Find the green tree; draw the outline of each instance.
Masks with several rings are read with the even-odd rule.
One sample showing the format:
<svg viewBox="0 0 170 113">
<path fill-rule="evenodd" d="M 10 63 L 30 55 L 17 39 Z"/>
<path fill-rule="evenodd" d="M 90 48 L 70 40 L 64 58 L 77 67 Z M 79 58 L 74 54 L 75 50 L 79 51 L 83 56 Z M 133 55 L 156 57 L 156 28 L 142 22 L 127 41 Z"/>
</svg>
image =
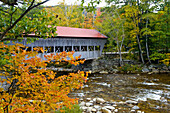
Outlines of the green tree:
<svg viewBox="0 0 170 113">
<path fill-rule="evenodd" d="M 146 1 L 148 0 L 122 0 L 124 1 L 118 0 L 107 0 L 108 3 L 112 4 L 111 7 L 107 7 L 107 11 L 105 7 L 105 9 L 103 13 L 103 16 L 99 19 L 103 19 L 102 23 L 97 23 L 96 25 L 102 28 L 103 33 L 110 37 L 114 37 L 114 40 L 117 40 L 117 36 L 120 36 L 119 41 L 124 42 L 123 45 L 132 48 L 129 50 L 134 52 L 134 54 L 138 51 L 139 56 L 140 60 L 144 63 L 148 60 L 151 64 L 150 56 L 154 56 L 152 54 L 158 53 L 163 50 L 165 52 L 165 51 L 164 47 L 168 53 L 168 49 L 169 45 L 168 46 L 169 38 L 169 14 L 168 16 L 169 12 L 168 13 L 169 6 L 168 1 L 154 0 Z M 113 38 L 109 38 L 110 45 L 111 44 L 113 44 L 111 40 L 113 40 Z M 121 47 L 121 44 L 117 43 L 118 44 L 116 45 Z M 125 38 L 121 37 L 125 35 Z M 108 34 L 112 34 L 112 36 L 110 35 Z"/>
<path fill-rule="evenodd" d="M 124 25 L 124 21 L 120 16 L 119 11 L 116 7 L 112 5 L 113 6 L 103 9 L 104 10 L 102 15 L 96 19 L 95 23 L 95 27 L 110 38 L 108 38 L 108 42 L 107 46 L 110 48 L 111 46 L 112 50 L 114 48 L 113 44 L 115 43 L 117 44 L 117 48 L 116 46 L 118 53 L 119 51 L 120 61 L 120 65 L 124 65 L 123 64 L 121 53 L 125 37 Z"/>
<path fill-rule="evenodd" d="M 42 10 L 34 14 L 33 14 L 32 18 L 30 15 L 27 14 L 33 9 L 35 8 L 50 0 L 45 0 L 41 2 L 33 0 L 25 0 L 21 1 L 16 1 L 17 5 L 13 5 L 11 6 L 3 4 L 1 4 L 0 11 L 0 29 L 1 33 L 0 38 L 1 41 L 10 40 L 15 40 L 22 39 L 23 35 L 26 35 L 32 33 L 41 37 L 47 37 L 45 36 L 51 37 L 55 30 L 54 26 L 50 25 L 52 26 L 49 28 L 48 27 L 48 21 L 52 20 L 53 17 L 48 17 L 47 12 L 44 10 Z"/>
<path fill-rule="evenodd" d="M 66 3 L 64 1 L 62 2 L 58 5 L 53 7 L 47 7 L 46 9 L 48 13 L 48 16 L 55 16 L 55 19 L 54 17 L 52 22 L 55 21 L 55 25 L 58 26 L 66 26 L 71 27 L 82 28 L 82 24 L 84 20 L 84 15 L 82 15 L 82 11 L 83 12 L 80 8 L 80 6 L 76 5 L 76 3 L 73 5 L 66 5 Z"/>
</svg>

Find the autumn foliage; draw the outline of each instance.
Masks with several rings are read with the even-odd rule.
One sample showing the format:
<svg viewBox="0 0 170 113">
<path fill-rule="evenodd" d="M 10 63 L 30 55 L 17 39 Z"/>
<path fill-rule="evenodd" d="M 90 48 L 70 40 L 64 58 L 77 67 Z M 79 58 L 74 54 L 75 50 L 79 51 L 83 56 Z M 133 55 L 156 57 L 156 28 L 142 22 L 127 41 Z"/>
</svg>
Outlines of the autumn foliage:
<svg viewBox="0 0 170 113">
<path fill-rule="evenodd" d="M 0 113 L 4 113 L 25 112 L 34 112 L 38 113 L 53 112 L 63 106 L 70 107 L 77 102 L 78 99 L 73 99 L 68 97 L 68 93 L 74 89 L 78 89 L 78 88 L 82 87 L 83 83 L 86 81 L 87 75 L 82 71 L 75 73 L 69 73 L 68 75 L 64 75 L 56 78 L 57 73 L 52 71 L 46 67 L 48 63 L 52 60 L 59 61 L 59 62 L 64 61 L 77 65 L 84 62 L 82 60 L 78 61 L 72 57 L 74 52 L 63 52 L 55 55 L 53 54 L 45 56 L 47 60 L 45 62 L 40 58 L 36 56 L 39 50 L 44 51 L 40 48 L 36 48 L 37 51 L 27 51 L 23 50 L 24 46 L 20 44 L 10 45 L 6 45 L 1 42 L 0 45 L 0 53 L 3 54 L 3 60 L 6 59 L 6 63 L 0 67 L 0 76 L 2 77 L 0 80 Z M 69 56 L 70 60 L 67 60 Z M 7 88 L 2 87 L 3 85 Z M 80 57 L 76 57 L 77 59 Z"/>
</svg>

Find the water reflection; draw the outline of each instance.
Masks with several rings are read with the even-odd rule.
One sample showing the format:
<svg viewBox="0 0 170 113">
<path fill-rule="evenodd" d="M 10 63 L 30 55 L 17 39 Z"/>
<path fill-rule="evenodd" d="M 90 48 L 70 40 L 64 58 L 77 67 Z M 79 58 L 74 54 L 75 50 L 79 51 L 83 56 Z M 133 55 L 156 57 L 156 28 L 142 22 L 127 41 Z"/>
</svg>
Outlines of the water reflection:
<svg viewBox="0 0 170 113">
<path fill-rule="evenodd" d="M 170 84 L 170 76 L 166 74 L 156 75 L 139 75 L 135 74 L 131 75 L 115 74 L 109 74 L 105 75 L 99 74 L 90 75 L 88 81 L 85 85 L 82 89 L 83 90 L 76 90 L 72 93 L 70 95 L 74 97 L 74 96 L 87 97 L 93 98 L 98 97 L 103 98 L 108 101 L 113 102 L 121 102 L 119 101 L 126 102 L 127 100 L 131 100 L 138 101 L 138 107 L 142 110 L 146 112 L 161 112 L 163 113 L 170 112 Z M 121 107 L 126 107 L 124 106 L 123 106 Z"/>
</svg>

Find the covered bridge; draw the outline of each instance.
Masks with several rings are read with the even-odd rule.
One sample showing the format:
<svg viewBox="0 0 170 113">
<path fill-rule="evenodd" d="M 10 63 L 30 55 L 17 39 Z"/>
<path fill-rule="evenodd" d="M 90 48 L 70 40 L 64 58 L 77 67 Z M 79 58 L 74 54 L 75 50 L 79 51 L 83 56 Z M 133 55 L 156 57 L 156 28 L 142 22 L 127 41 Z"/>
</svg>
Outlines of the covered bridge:
<svg viewBox="0 0 170 113">
<path fill-rule="evenodd" d="M 34 47 L 42 47 L 46 50 L 45 53 L 39 53 L 39 55 L 38 56 L 45 60 L 44 55 L 52 53 L 57 53 L 65 51 L 67 52 L 70 51 L 75 51 L 74 55 L 73 55 L 74 57 L 77 56 L 81 55 L 81 58 L 90 59 L 98 58 L 102 53 L 103 48 L 105 43 L 106 43 L 107 37 L 102 34 L 99 32 L 93 29 L 74 28 L 70 27 L 64 27 L 58 26 L 56 31 L 58 35 L 53 37 L 54 38 L 48 38 L 46 39 L 40 38 L 33 43 L 26 44 L 27 40 L 26 38 L 21 42 L 21 43 L 28 47 L 27 50 L 33 50 Z M 35 37 L 34 33 L 27 36 L 28 37 Z"/>
</svg>

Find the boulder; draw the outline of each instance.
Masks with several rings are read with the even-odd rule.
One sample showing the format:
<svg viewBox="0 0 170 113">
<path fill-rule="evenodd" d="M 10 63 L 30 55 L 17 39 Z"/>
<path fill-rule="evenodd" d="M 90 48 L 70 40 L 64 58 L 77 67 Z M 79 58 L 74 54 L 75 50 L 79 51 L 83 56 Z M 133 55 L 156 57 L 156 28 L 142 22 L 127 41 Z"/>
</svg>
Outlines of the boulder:
<svg viewBox="0 0 170 113">
<path fill-rule="evenodd" d="M 141 113 L 143 112 L 138 110 L 137 113 Z"/>
<path fill-rule="evenodd" d="M 86 103 L 83 101 L 78 105 L 83 106 L 85 106 Z"/>
<path fill-rule="evenodd" d="M 83 98 L 78 99 L 81 101 L 83 101 Z"/>
<path fill-rule="evenodd" d="M 96 112 L 97 110 L 94 108 L 91 109 L 92 112 Z"/>
<path fill-rule="evenodd" d="M 96 98 L 96 103 L 105 103 L 105 100 L 102 98 Z"/>
<path fill-rule="evenodd" d="M 94 97 L 93 102 L 96 102 L 96 98 L 95 99 Z"/>
<path fill-rule="evenodd" d="M 126 103 L 129 104 L 137 105 L 138 103 L 138 102 L 131 100 L 127 100 Z"/>
<path fill-rule="evenodd" d="M 137 106 L 133 106 L 132 109 L 135 110 L 141 109 Z"/>
<path fill-rule="evenodd" d="M 168 67 L 167 66 L 163 66 L 162 69 L 166 71 L 168 71 Z"/>
<path fill-rule="evenodd" d="M 118 104 L 123 105 L 127 103 L 125 102 L 122 101 L 118 102 Z"/>
<path fill-rule="evenodd" d="M 135 110 L 131 110 L 132 113 L 135 113 Z"/>
<path fill-rule="evenodd" d="M 92 103 L 95 101 L 91 100 L 88 102 Z"/>
<path fill-rule="evenodd" d="M 114 112 L 118 112 L 118 109 L 115 109 Z"/>
<path fill-rule="evenodd" d="M 98 110 L 101 110 L 101 106 L 97 105 L 94 105 L 93 107 Z"/>
<path fill-rule="evenodd" d="M 108 74 L 108 72 L 106 71 L 101 71 L 98 73 L 103 74 Z"/>
<path fill-rule="evenodd" d="M 110 113 L 112 112 L 108 109 L 104 107 L 103 106 L 102 111 L 104 113 Z"/>
<path fill-rule="evenodd" d="M 91 113 L 92 111 L 92 107 L 87 107 L 87 113 Z"/>
<path fill-rule="evenodd" d="M 142 69 L 142 72 L 147 73 L 149 72 L 149 69 L 145 67 Z"/>
<path fill-rule="evenodd" d="M 98 111 L 95 113 L 102 113 L 102 111 Z"/>
<path fill-rule="evenodd" d="M 150 72 L 148 74 L 150 75 L 154 73 Z"/>
<path fill-rule="evenodd" d="M 157 69 L 152 69 L 152 72 L 155 73 L 159 73 L 159 70 Z"/>
<path fill-rule="evenodd" d="M 88 110 L 87 109 L 87 107 L 86 106 L 83 106 L 79 108 L 82 109 L 84 111 Z"/>
<path fill-rule="evenodd" d="M 94 60 L 91 65 L 93 66 L 91 67 L 98 66 L 99 65 L 99 61 L 95 60 Z"/>
<path fill-rule="evenodd" d="M 148 69 L 149 67 L 150 71 L 151 69 L 155 69 L 156 66 L 154 65 L 149 65 Z"/>
<path fill-rule="evenodd" d="M 111 110 L 112 112 L 115 108 L 116 107 L 110 106 L 104 106 L 105 108 Z"/>
<path fill-rule="evenodd" d="M 90 101 L 92 99 L 90 98 L 86 98 L 87 101 Z"/>
<path fill-rule="evenodd" d="M 93 103 L 87 102 L 85 105 L 88 107 L 93 105 Z"/>
<path fill-rule="evenodd" d="M 117 73 L 120 71 L 116 69 L 113 69 L 112 72 Z"/>
</svg>

